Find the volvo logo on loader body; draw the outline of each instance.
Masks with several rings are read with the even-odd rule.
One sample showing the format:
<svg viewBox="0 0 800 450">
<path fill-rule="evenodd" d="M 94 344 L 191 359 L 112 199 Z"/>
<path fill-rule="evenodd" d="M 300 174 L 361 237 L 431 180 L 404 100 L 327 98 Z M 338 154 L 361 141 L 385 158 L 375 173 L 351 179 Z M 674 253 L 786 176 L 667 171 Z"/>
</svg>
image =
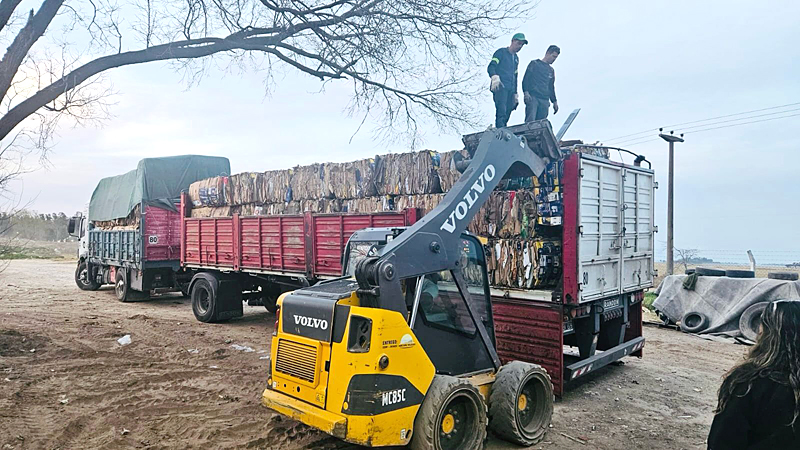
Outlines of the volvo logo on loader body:
<svg viewBox="0 0 800 450">
<path fill-rule="evenodd" d="M 324 330 L 328 329 L 329 324 L 327 320 L 314 318 L 298 315 L 293 315 L 295 324 L 313 328 L 318 329 Z"/>
<path fill-rule="evenodd" d="M 485 183 L 492 180 L 496 177 L 496 171 L 494 165 L 488 164 L 478 178 L 474 183 L 461 201 L 456 206 L 449 216 L 442 224 L 440 229 L 454 234 L 457 222 L 463 220 L 467 215 L 469 211 L 477 202 L 479 194 L 483 193 L 486 188 Z"/>
</svg>

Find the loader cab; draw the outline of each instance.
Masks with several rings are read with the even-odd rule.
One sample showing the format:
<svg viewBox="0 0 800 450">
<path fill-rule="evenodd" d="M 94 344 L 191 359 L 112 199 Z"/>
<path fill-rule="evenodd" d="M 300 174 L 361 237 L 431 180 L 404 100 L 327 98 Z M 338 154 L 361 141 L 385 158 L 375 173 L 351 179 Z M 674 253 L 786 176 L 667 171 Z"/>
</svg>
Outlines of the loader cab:
<svg viewBox="0 0 800 450">
<path fill-rule="evenodd" d="M 493 346 L 495 341 L 489 286 L 483 244 L 473 234 L 465 233 L 461 235 L 461 245 L 458 266 L 462 268 L 466 286 L 459 286 L 453 272 L 449 270 L 427 274 L 402 280 L 407 310 L 407 322 L 440 374 L 460 375 L 494 369 L 492 359 L 482 341 L 476 324 L 469 312 L 466 302 L 470 302 L 473 310 L 488 332 Z M 351 237 L 343 254 L 344 276 L 353 276 L 357 259 L 378 254 L 383 246 L 403 232 L 403 228 L 361 230 Z"/>
</svg>

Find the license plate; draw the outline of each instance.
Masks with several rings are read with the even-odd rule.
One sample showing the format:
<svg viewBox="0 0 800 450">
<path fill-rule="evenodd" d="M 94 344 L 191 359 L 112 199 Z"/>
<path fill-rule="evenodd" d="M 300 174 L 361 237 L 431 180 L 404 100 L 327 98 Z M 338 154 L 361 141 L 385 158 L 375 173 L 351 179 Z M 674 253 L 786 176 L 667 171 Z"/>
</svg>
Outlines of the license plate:
<svg viewBox="0 0 800 450">
<path fill-rule="evenodd" d="M 614 298 L 616 299 L 610 299 L 604 300 L 603 305 L 604 309 L 609 310 L 607 309 L 612 309 L 620 306 L 620 302 L 619 298 Z"/>
</svg>

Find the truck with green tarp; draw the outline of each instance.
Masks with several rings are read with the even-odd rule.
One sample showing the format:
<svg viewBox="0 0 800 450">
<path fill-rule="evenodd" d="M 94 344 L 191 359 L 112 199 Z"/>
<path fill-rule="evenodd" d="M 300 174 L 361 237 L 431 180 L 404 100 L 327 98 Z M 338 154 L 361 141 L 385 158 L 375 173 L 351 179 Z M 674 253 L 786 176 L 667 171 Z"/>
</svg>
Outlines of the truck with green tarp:
<svg viewBox="0 0 800 450">
<path fill-rule="evenodd" d="M 124 174 L 101 179 L 91 197 L 87 216 L 79 214 L 69 220 L 69 233 L 81 239 L 75 276 L 76 285 L 82 290 L 95 290 L 104 285 L 113 284 L 116 296 L 121 301 L 143 298 L 154 292 L 186 291 L 192 274 L 181 267 L 181 219 L 180 204 L 181 192 L 188 189 L 192 182 L 212 177 L 230 174 L 230 164 L 228 158 L 194 155 L 141 159 L 136 169 Z"/>
</svg>

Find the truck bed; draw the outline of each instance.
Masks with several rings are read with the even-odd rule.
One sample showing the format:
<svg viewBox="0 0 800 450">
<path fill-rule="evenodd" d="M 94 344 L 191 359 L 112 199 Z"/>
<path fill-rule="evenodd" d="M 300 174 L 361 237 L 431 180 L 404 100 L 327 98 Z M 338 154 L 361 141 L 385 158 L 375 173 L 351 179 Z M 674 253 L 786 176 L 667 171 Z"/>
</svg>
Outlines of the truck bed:
<svg viewBox="0 0 800 450">
<path fill-rule="evenodd" d="M 182 222 L 182 248 L 181 263 L 189 268 L 225 270 L 281 275 L 298 275 L 313 279 L 340 276 L 342 272 L 341 256 L 348 239 L 355 231 L 370 227 L 403 227 L 415 222 L 419 214 L 417 210 L 413 209 L 400 212 L 343 214 L 316 214 L 265 216 L 239 216 L 212 218 L 199 218 L 183 217 Z"/>
</svg>

